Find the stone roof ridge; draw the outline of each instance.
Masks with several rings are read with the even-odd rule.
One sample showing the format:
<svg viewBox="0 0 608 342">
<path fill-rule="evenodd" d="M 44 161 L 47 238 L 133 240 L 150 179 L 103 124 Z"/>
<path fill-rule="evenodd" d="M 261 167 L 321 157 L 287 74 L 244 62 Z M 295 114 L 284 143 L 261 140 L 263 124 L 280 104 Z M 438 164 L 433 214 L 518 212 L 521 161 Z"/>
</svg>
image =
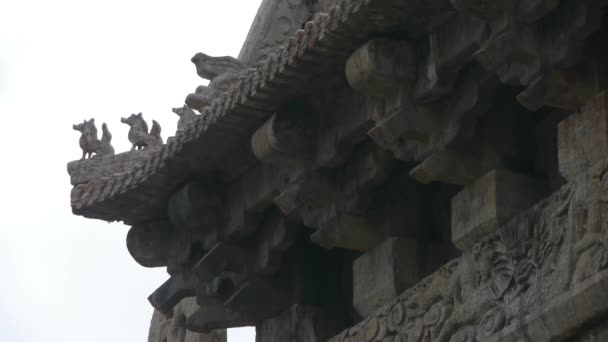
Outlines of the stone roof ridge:
<svg viewBox="0 0 608 342">
<path fill-rule="evenodd" d="M 176 158 L 185 145 L 197 139 L 223 116 L 227 112 L 242 104 L 253 97 L 279 74 L 284 72 L 288 66 L 295 64 L 297 58 L 303 55 L 307 51 L 315 48 L 319 42 L 328 38 L 329 31 L 334 31 L 352 15 L 358 12 L 362 6 L 370 4 L 373 0 L 337 0 L 327 13 L 318 13 L 291 37 L 277 47 L 261 62 L 254 67 L 246 69 L 240 77 L 225 91 L 221 93 L 197 116 L 181 130 L 177 131 L 175 138 L 164 145 L 157 151 L 149 155 L 145 162 L 135 165 L 130 169 L 110 177 L 105 177 L 82 184 L 76 185 L 71 191 L 71 203 L 75 213 L 81 209 L 112 198 L 135 187 L 143 182 L 169 162 Z"/>
</svg>

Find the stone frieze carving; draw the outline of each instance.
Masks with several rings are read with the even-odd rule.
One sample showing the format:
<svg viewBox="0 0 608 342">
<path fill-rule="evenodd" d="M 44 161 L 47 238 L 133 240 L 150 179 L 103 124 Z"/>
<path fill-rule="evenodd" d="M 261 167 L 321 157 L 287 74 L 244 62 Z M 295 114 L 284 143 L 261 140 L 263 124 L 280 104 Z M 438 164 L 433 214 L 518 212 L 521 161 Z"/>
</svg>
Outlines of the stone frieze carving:
<svg viewBox="0 0 608 342">
<path fill-rule="evenodd" d="M 450 342 L 500 341 L 509 336 L 521 337 L 517 334 L 526 334 L 535 341 L 545 341 L 565 333 L 569 326 L 559 326 L 559 316 L 572 311 L 579 315 L 570 324 L 578 326 L 601 310 L 608 309 L 597 296 L 603 296 L 608 272 L 603 272 L 608 266 L 608 219 L 605 214 L 608 204 L 605 193 L 608 187 L 607 164 L 602 162 L 594 168 L 591 174 L 565 186 L 501 228 L 497 234 L 479 242 L 459 259 L 451 262 L 354 327 L 333 338 L 330 342 L 347 341 L 427 341 Z M 530 317 L 522 324 L 523 317 Z M 557 325 L 553 330 L 551 323 Z"/>
</svg>

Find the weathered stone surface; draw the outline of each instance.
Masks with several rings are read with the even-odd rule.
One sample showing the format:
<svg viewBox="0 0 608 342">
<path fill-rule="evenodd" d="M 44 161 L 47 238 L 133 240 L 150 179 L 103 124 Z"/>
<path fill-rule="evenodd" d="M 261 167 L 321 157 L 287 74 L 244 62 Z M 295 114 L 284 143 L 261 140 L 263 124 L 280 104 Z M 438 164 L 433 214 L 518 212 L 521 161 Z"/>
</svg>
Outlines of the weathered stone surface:
<svg viewBox="0 0 608 342">
<path fill-rule="evenodd" d="M 149 296 L 148 299 L 151 305 L 157 310 L 166 315 L 169 314 L 178 303 L 185 298 L 196 295 L 196 291 L 197 281 L 194 275 L 189 272 L 184 272 L 172 275 L 169 279 Z"/>
<path fill-rule="evenodd" d="M 608 93 L 602 92 L 591 100 L 580 112 L 571 115 L 561 122 L 558 127 L 558 147 L 559 169 L 561 175 L 568 180 L 571 181 L 580 175 L 588 172 L 592 165 L 605 158 L 608 153 Z"/>
<path fill-rule="evenodd" d="M 294 105 L 283 108 L 273 116 L 253 134 L 251 142 L 252 149 L 254 154 L 260 161 L 279 164 L 283 164 L 304 159 L 310 159 L 315 147 L 316 139 L 316 134 L 318 121 L 315 114 L 305 109 L 305 106 L 294 104 Z"/>
<path fill-rule="evenodd" d="M 311 236 L 311 240 L 317 244 L 325 248 L 343 248 L 361 251 L 367 251 L 371 249 L 383 240 L 386 236 L 387 232 L 378 229 L 370 222 L 366 218 L 358 216 L 345 214 L 333 218 L 322 223 L 317 231 Z"/>
<path fill-rule="evenodd" d="M 335 2 L 335 0 L 319 0 L 319 3 L 320 11 L 327 12 L 328 12 L 330 8 Z"/>
<path fill-rule="evenodd" d="M 301 342 L 324 342 L 338 331 L 344 327 L 345 321 L 343 313 L 338 312 L 334 309 L 316 307 L 304 305 L 293 305 L 291 308 L 276 317 L 265 320 L 258 325 L 256 331 L 256 342 L 282 342 L 286 341 Z"/>
<path fill-rule="evenodd" d="M 189 317 L 194 314 L 198 308 L 194 297 L 184 298 L 178 305 L 176 305 L 172 312 L 165 316 L 158 311 L 154 311 L 151 324 L 149 331 L 148 342 L 227 342 L 227 335 L 225 330 L 220 330 L 214 331 L 208 334 L 195 333 L 186 329 L 186 322 Z"/>
<path fill-rule="evenodd" d="M 145 162 L 151 154 L 158 152 L 158 148 L 152 148 L 134 152 L 126 152 L 114 155 L 104 156 L 98 156 L 85 160 L 73 161 L 67 164 L 67 169 L 70 176 L 70 181 L 72 185 L 84 184 L 97 179 L 104 178 L 127 172 L 129 169 Z"/>
<path fill-rule="evenodd" d="M 571 340 L 574 342 L 600 342 L 608 340 L 608 322 L 604 320 L 600 323 L 596 324 L 592 329 L 586 329 L 574 338 Z"/>
<path fill-rule="evenodd" d="M 192 57 L 191 61 L 195 64 L 197 73 L 202 78 L 210 81 L 208 86 L 199 86 L 194 93 L 189 94 L 185 99 L 185 103 L 190 107 L 200 111 L 209 106 L 214 99 L 222 92 L 227 90 L 230 86 L 245 70 L 245 66 L 238 60 L 229 56 L 213 57 L 200 52 Z"/>
<path fill-rule="evenodd" d="M 406 289 L 420 281 L 420 249 L 417 241 L 411 239 L 397 238 L 389 238 L 356 260 L 353 265 L 353 306 L 361 317 L 366 317 L 397 296 Z"/>
<path fill-rule="evenodd" d="M 511 172 L 503 169 L 497 169 L 488 173 L 460 192 L 452 200 L 452 241 L 460 250 L 464 251 L 470 248 L 482 237 L 496 231 L 504 223 L 542 198 L 546 191 L 544 184 L 528 176 Z"/>
<path fill-rule="evenodd" d="M 419 182 L 424 184 L 428 184 L 434 181 L 439 181 L 444 183 L 462 185 L 467 185 L 473 182 L 483 172 L 484 168 L 483 162 L 473 155 L 467 155 L 454 151 L 444 150 L 433 154 L 411 171 L 410 175 Z"/>
<path fill-rule="evenodd" d="M 83 123 L 73 125 L 73 129 L 82 133 L 79 140 L 79 144 L 83 152 L 81 160 L 84 160 L 88 155 L 88 159 L 92 158 L 93 153 L 97 156 L 105 156 L 114 154 L 114 149 L 111 144 L 112 136 L 105 122 L 102 125 L 102 130 L 103 132 L 101 140 L 98 138 L 96 125 L 93 119 L 83 121 Z"/>
<path fill-rule="evenodd" d="M 266 55 L 277 45 L 281 43 L 294 34 L 296 30 L 301 28 L 304 23 L 311 18 L 315 11 L 315 5 L 316 1 L 294 0 L 263 0 L 253 21 L 246 39 L 239 54 L 239 59 L 248 66 L 252 66 L 265 59 Z"/>
<path fill-rule="evenodd" d="M 608 222 L 605 215 L 606 205 L 603 201 L 608 183 L 606 176 L 607 162 L 600 162 L 594 166 L 596 176 L 583 176 L 564 186 L 547 198 L 521 213 L 492 233 L 479 240 L 459 258 L 449 263 L 402 294 L 357 325 L 332 338 L 329 342 L 348 341 L 396 341 L 423 340 L 443 342 L 454 341 L 562 341 L 577 335 L 577 329 L 583 329 L 608 313 L 607 297 L 608 271 Z"/>
<path fill-rule="evenodd" d="M 189 316 L 186 325 L 189 330 L 201 333 L 209 333 L 215 330 L 235 327 L 239 327 L 255 325 L 256 321 L 253 316 L 235 311 L 225 306 L 223 302 L 217 298 L 197 294 L 197 302 L 200 306 L 193 314 Z"/>
<path fill-rule="evenodd" d="M 391 284 L 405 262 L 385 263 L 371 269 L 368 279 L 353 268 L 353 261 L 392 235 L 416 242 L 418 275 L 432 273 L 441 264 L 460 255 L 450 244 L 450 227 L 463 254 L 396 298 L 397 290 L 382 290 L 371 302 L 386 294 L 388 304 L 336 338 L 351 342 L 420 341 L 460 342 L 536 340 L 564 340 L 606 314 L 603 277 L 608 265 L 605 215 L 606 167 L 590 142 L 581 154 L 588 165 L 576 169 L 566 186 L 551 181 L 557 159 L 535 160 L 542 153 L 556 154 L 554 134 L 533 139 L 536 127 L 554 113 L 550 106 L 565 110 L 577 108 L 594 89 L 595 79 L 585 73 L 569 74 L 581 60 L 585 38 L 598 29 L 606 0 L 558 1 L 554 0 L 491 2 L 470 0 L 403 1 L 399 0 L 339 0 L 325 13 L 318 14 L 253 68 L 233 58 L 194 57 L 198 74 L 212 81 L 187 101 L 195 100 L 203 114 L 143 164 L 121 175 L 94 179 L 73 189 L 73 213 L 111 220 L 122 220 L 133 226 L 127 245 L 135 260 L 145 266 L 166 266 L 172 278 L 151 297 L 153 304 L 166 313 L 183 297 L 196 294 L 200 308 L 184 324 L 198 332 L 257 323 L 269 340 L 304 339 L 306 315 L 282 316 L 296 302 L 318 307 L 338 306 L 337 317 L 359 322 L 352 300 L 376 293 L 360 287 Z M 263 153 L 251 153 L 251 135 L 284 105 L 303 104 L 319 117 L 318 135 L 312 137 L 289 130 L 261 130 Z M 537 184 L 524 176 L 498 173 L 477 179 L 489 170 L 501 167 L 551 182 L 554 194 L 537 204 Z M 452 213 L 447 204 L 459 188 L 444 183 L 466 185 Z M 327 7 L 330 1 L 286 1 L 309 8 Z M 189 186 L 200 179 L 218 188 L 193 190 Z M 426 184 L 409 185 L 403 181 L 410 173 Z M 296 154 L 303 145 L 312 149 L 310 160 Z M 294 336 L 283 329 L 296 319 Z M 603 45 L 607 32 L 600 33 L 594 44 Z M 278 156 L 289 163 L 265 163 Z M 602 125 L 590 137 L 604 136 Z M 282 22 L 266 18 L 272 27 Z"/>
<path fill-rule="evenodd" d="M 197 115 L 195 111 L 191 108 L 190 108 L 186 105 L 185 105 L 180 108 L 172 108 L 172 110 L 175 114 L 179 116 L 179 119 L 177 125 L 177 130 L 181 130 L 185 129 L 188 124 L 194 120 Z"/>
<path fill-rule="evenodd" d="M 517 96 L 520 103 L 530 110 L 535 111 L 545 106 L 570 111 L 577 111 L 580 107 L 586 103 L 590 96 L 597 92 L 595 75 L 590 72 L 585 73 L 586 70 L 582 71 L 578 70 L 560 70 L 541 76 L 532 82 L 528 88 Z"/>
<path fill-rule="evenodd" d="M 121 122 L 130 126 L 128 134 L 128 138 L 132 145 L 131 151 L 138 149 L 141 149 L 158 146 L 163 144 L 163 140 L 161 136 L 161 126 L 154 120 L 152 120 L 152 127 L 148 133 L 148 124 L 143 118 L 142 112 L 136 114 L 132 114 L 127 118 L 121 118 Z"/>
<path fill-rule="evenodd" d="M 409 42 L 385 40 L 378 39 L 369 41 L 355 51 L 347 61 L 345 68 L 345 74 L 350 86 L 362 93 L 372 95 L 378 97 L 387 97 L 404 87 L 407 92 L 407 88 L 413 81 L 416 74 L 416 65 L 414 48 Z"/>
</svg>

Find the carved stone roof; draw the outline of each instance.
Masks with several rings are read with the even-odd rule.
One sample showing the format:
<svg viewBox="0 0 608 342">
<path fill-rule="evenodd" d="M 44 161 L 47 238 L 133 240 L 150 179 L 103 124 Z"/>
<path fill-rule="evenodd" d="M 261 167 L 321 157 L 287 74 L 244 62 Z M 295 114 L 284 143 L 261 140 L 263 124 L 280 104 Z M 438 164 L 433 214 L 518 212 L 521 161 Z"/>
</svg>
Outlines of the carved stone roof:
<svg viewBox="0 0 608 342">
<path fill-rule="evenodd" d="M 399 29 L 415 32 L 437 14 L 451 7 L 447 0 L 425 2 L 413 5 L 396 0 L 341 0 L 336 2 L 327 13 L 319 13 L 292 37 L 268 55 L 267 59 L 256 67 L 248 70 L 225 92 L 221 94 L 193 121 L 183 130 L 178 131 L 176 137 L 157 151 L 150 153 L 146 161 L 113 176 L 97 179 L 74 187 L 71 193 L 71 203 L 74 214 L 110 221 L 123 221 L 128 224 L 150 220 L 165 216 L 168 196 L 176 187 L 195 175 L 220 173 L 219 179 L 237 175 L 256 161 L 249 150 L 242 151 L 244 145 L 248 149 L 251 133 L 279 107 L 280 103 L 301 91 L 307 82 L 321 83 L 332 78 L 344 79 L 342 66 L 346 58 L 361 44 L 378 32 L 384 32 Z M 242 160 L 236 161 L 226 157 L 229 151 L 234 155 L 235 149 Z"/>
</svg>

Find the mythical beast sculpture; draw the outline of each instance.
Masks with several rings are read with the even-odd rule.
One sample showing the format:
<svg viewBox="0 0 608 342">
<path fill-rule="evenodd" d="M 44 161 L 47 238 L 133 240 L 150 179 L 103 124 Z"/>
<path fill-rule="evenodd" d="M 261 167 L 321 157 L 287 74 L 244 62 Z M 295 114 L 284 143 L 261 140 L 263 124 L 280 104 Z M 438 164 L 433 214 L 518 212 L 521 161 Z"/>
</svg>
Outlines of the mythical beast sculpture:
<svg viewBox="0 0 608 342">
<path fill-rule="evenodd" d="M 103 134 L 101 140 L 98 139 L 97 134 L 97 128 L 93 119 L 83 121 L 83 123 L 73 125 L 73 129 L 82 132 L 79 143 L 83 153 L 81 160 L 84 160 L 86 157 L 91 158 L 93 153 L 100 156 L 107 155 L 114 155 L 114 149 L 111 144 L 112 136 L 105 123 L 102 124 L 102 128 Z"/>
<path fill-rule="evenodd" d="M 209 105 L 215 96 L 223 91 L 227 90 L 231 83 L 238 78 L 239 74 L 245 69 L 245 65 L 238 60 L 230 56 L 218 57 L 212 57 L 200 52 L 193 56 L 191 60 L 195 65 L 198 75 L 204 79 L 211 80 L 208 86 L 199 86 L 194 93 L 188 95 L 185 101 L 188 106 L 200 111 Z"/>
<path fill-rule="evenodd" d="M 128 134 L 128 138 L 132 145 L 131 151 L 148 147 L 162 145 L 163 141 L 161 135 L 161 126 L 154 120 L 150 131 L 148 134 L 148 127 L 146 122 L 143 118 L 142 113 L 129 115 L 129 118 L 121 118 L 121 122 L 129 125 L 130 129 Z"/>
</svg>

